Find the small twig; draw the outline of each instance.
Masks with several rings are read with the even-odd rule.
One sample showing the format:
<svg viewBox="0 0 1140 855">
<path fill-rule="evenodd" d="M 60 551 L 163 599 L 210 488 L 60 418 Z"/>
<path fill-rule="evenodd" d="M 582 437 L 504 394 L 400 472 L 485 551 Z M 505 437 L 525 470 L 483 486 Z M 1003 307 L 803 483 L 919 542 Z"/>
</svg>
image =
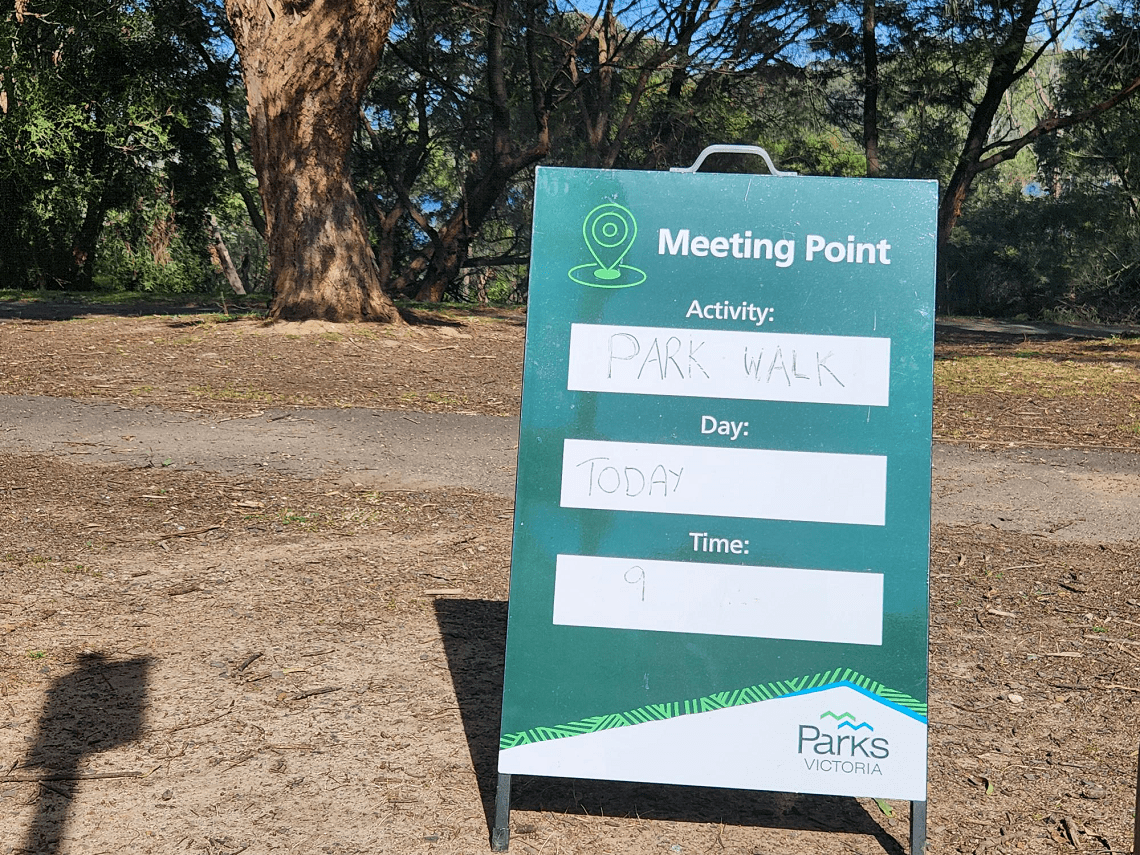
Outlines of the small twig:
<svg viewBox="0 0 1140 855">
<path fill-rule="evenodd" d="M 994 703 L 987 704 L 983 706 L 969 707 L 964 706 L 951 702 L 947 702 L 949 705 L 961 710 L 971 713 L 981 712 L 994 706 Z"/>
<path fill-rule="evenodd" d="M 1101 634 L 1096 634 L 1090 635 L 1086 634 L 1081 637 L 1087 640 L 1096 640 L 1111 643 L 1115 643 L 1125 645 L 1140 646 L 1140 641 L 1130 640 L 1111 637 Z"/>
<path fill-rule="evenodd" d="M 191 536 L 208 532 L 214 530 L 222 528 L 221 523 L 208 526 L 176 532 L 159 535 L 157 539 L 161 541 L 172 538 Z"/>
<path fill-rule="evenodd" d="M 232 701 L 226 711 L 215 717 L 199 721 L 176 726 L 166 732 L 172 733 L 181 730 L 200 726 L 214 722 L 231 713 L 236 702 Z"/>
<path fill-rule="evenodd" d="M 254 757 L 254 752 L 248 752 L 241 756 L 234 762 L 228 766 L 222 771 L 228 771 L 247 762 Z"/>
<path fill-rule="evenodd" d="M 235 673 L 239 673 L 243 671 L 251 664 L 259 658 L 263 656 L 263 652 L 259 651 L 247 656 L 235 669 Z"/>
<path fill-rule="evenodd" d="M 1122 646 L 1118 648 L 1118 652 L 1122 653 L 1131 658 L 1139 662 L 1140 662 L 1140 657 L 1125 648 Z"/>
</svg>

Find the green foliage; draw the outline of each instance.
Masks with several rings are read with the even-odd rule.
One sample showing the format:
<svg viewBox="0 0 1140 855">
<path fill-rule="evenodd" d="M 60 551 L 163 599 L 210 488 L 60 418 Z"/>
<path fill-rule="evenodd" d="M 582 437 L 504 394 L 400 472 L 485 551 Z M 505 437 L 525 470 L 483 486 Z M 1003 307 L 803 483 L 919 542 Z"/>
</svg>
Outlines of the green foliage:
<svg viewBox="0 0 1140 855">
<path fill-rule="evenodd" d="M 0 40 L 7 48 L 0 60 L 3 116 L 0 120 L 0 189 L 6 203 L 0 211 L 0 230 L 7 244 L 0 256 L 0 283 L 14 287 L 93 288 L 97 273 L 106 282 L 109 267 L 97 262 L 106 225 L 147 218 L 155 198 L 174 197 L 175 212 L 170 222 L 187 233 L 180 242 L 190 247 L 200 243 L 202 216 L 215 194 L 217 168 L 211 155 L 209 102 L 211 94 L 202 63 L 190 46 L 208 36 L 197 7 L 179 0 L 132 2 L 125 0 L 26 0 L 0 18 Z M 172 271 L 142 277 L 148 281 L 183 280 L 188 273 Z M 161 268 L 168 253 L 151 254 Z M 129 256 L 133 242 L 116 250 Z"/>
<path fill-rule="evenodd" d="M 966 298 L 965 312 L 972 314 L 995 314 L 1000 316 L 1035 315 L 1039 304 L 1051 298 L 1052 283 L 1059 272 L 1059 260 L 1052 242 L 1055 235 L 1053 209 L 1045 200 L 1027 197 L 1017 187 L 1004 189 L 991 187 L 975 194 L 959 222 L 948 250 L 950 275 L 956 278 L 956 290 Z"/>
<path fill-rule="evenodd" d="M 846 139 L 835 130 L 801 133 L 789 139 L 780 139 L 768 147 L 768 151 L 779 163 L 781 169 L 793 170 L 805 175 L 848 177 L 858 177 L 866 175 L 866 156 L 850 139 Z"/>
<path fill-rule="evenodd" d="M 533 169 L 517 169 L 469 231 L 440 238 L 447 225 L 471 213 L 473 192 L 496 160 L 491 131 L 497 122 L 510 125 L 512 153 L 530 146 L 548 122 L 551 144 L 545 164 L 658 169 L 690 163 L 711 142 L 760 143 L 783 168 L 809 175 L 860 176 L 866 173 L 862 120 L 869 84 L 860 29 L 864 0 L 816 0 L 795 4 L 753 0 L 727 7 L 704 0 L 627 4 L 615 18 L 548 0 L 505 0 L 510 26 L 503 28 L 505 104 L 490 97 L 492 0 L 457 5 L 439 0 L 401 0 L 384 59 L 365 101 L 352 170 L 385 281 L 411 295 L 443 239 L 472 266 L 462 267 L 446 293 L 448 300 L 525 301 Z M 266 287 L 267 258 L 260 229 L 241 88 L 220 0 L 26 0 L 0 16 L 0 286 L 171 293 L 225 289 L 204 219 L 211 212 L 250 291 Z M 1140 297 L 1140 98 L 1039 141 L 976 180 L 948 249 L 948 266 L 973 312 L 1135 319 Z M 970 121 L 1019 3 L 875 2 L 880 162 L 883 176 L 948 180 L 959 160 Z M 1087 109 L 1140 74 L 1139 21 L 1134 0 L 1098 3 L 1080 38 L 1045 52 L 1009 90 L 986 144 L 992 152 L 1045 116 Z M 1063 0 L 1040 11 L 1023 62 L 1068 18 L 1076 0 Z M 749 171 L 756 163 L 724 157 L 705 168 Z"/>
<path fill-rule="evenodd" d="M 1060 134 L 1040 137 L 1033 150 L 1004 172 L 1017 189 L 1033 177 L 1037 199 L 1013 190 L 1001 193 L 977 191 L 952 239 L 953 268 L 967 281 L 972 309 L 977 312 L 1037 315 L 1054 319 L 1136 322 L 1140 315 L 1140 188 L 1140 104 L 1134 98 L 1109 111 L 1100 113 Z M 1083 34 L 1086 47 L 1063 53 L 1041 71 L 1053 81 L 1051 89 L 1062 113 L 1086 111 L 1140 74 L 1140 45 L 1136 45 L 1137 9 L 1102 8 L 1099 16 L 1089 21 Z"/>
<path fill-rule="evenodd" d="M 993 188 L 974 197 L 954 234 L 950 248 L 951 266 L 967 298 L 966 310 L 972 314 L 1020 315 L 1070 321 L 1135 322 L 1140 316 L 1140 220 L 1108 187 L 1097 190 L 1070 190 L 1058 196 L 1032 198 L 1016 188 L 1003 191 Z"/>
<path fill-rule="evenodd" d="M 212 277 L 202 246 L 190 244 L 191 233 L 176 229 L 174 211 L 169 199 L 158 198 L 148 205 L 140 205 L 130 211 L 113 211 L 109 213 L 101 240 L 93 277 L 95 287 L 105 291 L 168 292 L 173 293 L 201 291 Z"/>
</svg>

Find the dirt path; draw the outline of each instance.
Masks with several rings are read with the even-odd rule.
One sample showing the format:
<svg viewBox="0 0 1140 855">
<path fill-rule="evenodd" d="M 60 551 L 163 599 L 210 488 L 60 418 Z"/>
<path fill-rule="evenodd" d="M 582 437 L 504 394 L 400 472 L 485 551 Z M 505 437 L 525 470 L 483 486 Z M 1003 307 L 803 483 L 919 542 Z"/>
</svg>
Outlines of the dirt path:
<svg viewBox="0 0 1140 855">
<path fill-rule="evenodd" d="M 518 418 L 469 414 L 404 412 L 361 408 L 272 410 L 243 416 L 170 412 L 157 407 L 133 409 L 105 403 L 40 396 L 10 396 L 2 399 L 4 415 L 0 415 L 0 452 L 47 454 L 67 459 L 132 466 L 172 467 L 206 471 L 236 478 L 268 473 L 381 489 L 472 488 L 503 496 L 513 495 Z"/>
<path fill-rule="evenodd" d="M 1059 540 L 1090 543 L 1112 544 L 1140 541 L 1140 454 L 1067 449 L 984 451 L 936 443 L 933 458 L 932 516 L 935 523 L 960 526 L 985 525 L 1003 531 L 1031 533 Z"/>
<path fill-rule="evenodd" d="M 439 413 L 413 413 L 357 408 L 272 410 L 241 417 L 168 412 L 158 408 L 131 409 L 111 404 L 38 396 L 4 397 L 4 414 L 0 419 L 0 452 L 45 454 L 83 462 L 207 471 L 230 477 L 272 474 L 375 489 L 411 489 L 468 488 L 506 497 L 513 496 L 518 424 L 517 418 Z M 983 451 L 937 443 L 934 452 L 932 511 L 934 523 L 958 525 L 991 524 L 999 530 L 1042 534 L 1074 541 L 1117 543 L 1140 539 L 1140 454 L 1067 449 Z"/>
</svg>

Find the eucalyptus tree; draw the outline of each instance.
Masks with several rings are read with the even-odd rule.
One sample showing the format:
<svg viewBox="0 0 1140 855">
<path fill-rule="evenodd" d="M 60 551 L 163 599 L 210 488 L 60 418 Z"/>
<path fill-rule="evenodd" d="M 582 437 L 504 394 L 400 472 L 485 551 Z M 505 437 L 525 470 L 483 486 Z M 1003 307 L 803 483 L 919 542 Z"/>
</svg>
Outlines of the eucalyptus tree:
<svg viewBox="0 0 1140 855">
<path fill-rule="evenodd" d="M 1084 14 L 1100 4 L 1093 0 L 1014 0 L 976 0 L 972 3 L 936 7 L 928 13 L 934 28 L 952 43 L 951 58 L 980 64 L 982 73 L 963 89 L 962 107 L 968 120 L 953 170 L 943 189 L 938 212 L 939 279 L 937 303 L 942 311 L 954 310 L 957 300 L 947 265 L 949 240 L 974 180 L 982 173 L 1008 161 L 1040 137 L 1074 126 L 1110 110 L 1140 92 L 1140 75 L 1101 87 L 1089 107 L 1065 113 L 1045 99 L 1037 121 L 1026 129 L 1009 118 L 1010 112 L 1003 108 L 1011 89 L 1031 73 L 1045 54 L 1057 48 Z"/>
<path fill-rule="evenodd" d="M 657 44 L 653 58 L 664 72 L 646 92 L 646 63 L 638 64 L 636 77 L 627 71 L 629 94 L 624 100 L 624 114 L 611 137 L 611 152 L 619 146 L 636 151 L 624 154 L 626 163 L 657 170 L 692 160 L 706 144 L 717 142 L 752 143 L 773 133 L 758 120 L 770 107 L 765 101 L 803 81 L 802 67 L 807 41 L 822 28 L 834 0 L 804 0 L 795 4 L 776 0 L 734 0 L 730 2 L 687 0 L 670 7 L 662 22 L 670 36 Z M 646 103 L 640 108 L 645 117 L 631 124 L 645 131 L 622 136 L 630 125 L 629 112 L 637 110 L 639 96 Z M 654 23 L 651 33 L 662 25 Z"/>
<path fill-rule="evenodd" d="M 544 0 L 484 0 L 460 6 L 443 0 L 413 0 L 404 6 L 366 111 L 365 161 L 373 166 L 364 189 L 378 221 L 382 270 L 391 270 L 388 283 L 393 291 L 411 293 L 421 300 L 438 301 L 458 277 L 489 219 L 519 198 L 511 191 L 528 170 L 551 153 L 552 116 L 573 90 L 567 66 L 595 20 L 582 15 L 567 26 Z M 389 261 L 401 236 L 407 252 L 398 268 Z"/>
<path fill-rule="evenodd" d="M 363 97 L 379 61 L 395 11 L 395 0 L 224 0 L 245 83 L 253 159 L 265 214 L 271 284 L 274 294 L 270 315 L 278 319 L 370 320 L 399 323 L 399 313 L 382 289 L 374 263 L 361 206 L 353 187 L 348 161 Z"/>
<path fill-rule="evenodd" d="M 668 4 L 637 0 L 599 0 L 596 6 L 575 8 L 549 0 L 486 0 L 460 5 L 438 0 L 410 0 L 399 7 L 390 45 L 368 98 L 359 161 L 360 186 L 374 222 L 379 266 L 392 290 L 436 301 L 456 282 L 461 269 L 490 260 L 519 261 L 525 251 L 527 198 L 523 189 L 534 164 L 547 162 L 601 167 L 661 168 L 713 141 L 755 141 L 755 124 L 733 99 L 743 91 L 758 92 L 757 79 L 789 73 L 795 44 L 818 18 L 813 5 L 777 3 L 772 0 L 684 0 Z M 484 258 L 472 260 L 471 249 L 477 246 Z"/>
<path fill-rule="evenodd" d="M 897 95 L 906 76 L 900 73 L 907 57 L 910 36 L 919 22 L 914 16 L 917 6 L 898 0 L 839 0 L 826 13 L 826 20 L 810 43 L 819 59 L 809 67 L 811 78 L 825 98 L 828 115 L 862 146 L 865 158 L 865 174 L 870 177 L 893 173 L 889 152 L 882 149 L 889 147 L 897 130 L 899 100 Z"/>
<path fill-rule="evenodd" d="M 629 167 L 660 168 L 673 163 L 685 140 L 700 134 L 699 126 L 730 83 L 748 78 L 797 38 L 801 25 L 799 9 L 766 0 L 681 0 L 668 4 L 633 2 L 621 4 L 608 0 L 602 4 L 567 65 L 573 86 L 572 110 L 564 118 L 565 139 L 560 140 L 563 158 L 575 150 L 578 163 L 593 168 Z"/>
<path fill-rule="evenodd" d="M 1038 140 L 1038 156 L 1045 165 L 1047 190 L 1054 198 L 1077 188 L 1095 189 L 1117 198 L 1123 210 L 1140 218 L 1140 101 L 1132 99 L 1113 110 L 1099 112 L 1050 141 Z M 1071 114 L 1083 114 L 1101 102 L 1104 91 L 1124 91 L 1140 72 L 1140 3 L 1128 7 L 1103 9 L 1081 32 L 1081 47 L 1068 51 L 1064 56 L 1056 95 L 1059 109 Z"/>
<path fill-rule="evenodd" d="M 961 305 L 963 296 L 956 283 L 951 237 L 978 177 L 1021 156 L 1024 170 L 1032 170 L 1031 146 L 1042 138 L 1104 114 L 1133 96 L 1140 86 L 1136 79 L 1091 77 L 1090 99 L 1077 109 L 1059 100 L 1054 73 L 1060 57 L 1072 52 L 1075 29 L 1088 16 L 1118 5 L 1110 0 L 924 0 L 902 3 L 895 0 L 844 0 L 834 7 L 827 26 L 813 43 L 817 59 L 808 70 L 827 97 L 830 116 L 863 144 L 869 175 L 936 178 L 943 184 L 938 213 L 938 304 L 941 312 Z"/>
<path fill-rule="evenodd" d="M 1042 197 L 1034 202 L 1051 210 L 1045 239 L 1063 272 L 1048 296 L 1065 306 L 1095 311 L 1100 317 L 1133 320 L 1140 314 L 1140 100 L 1133 98 L 1110 110 L 1094 113 L 1062 134 L 1039 138 L 1033 146 L 1042 171 Z M 1140 71 L 1140 7 L 1133 5 L 1103 9 L 1082 31 L 1080 47 L 1066 52 L 1061 67 L 1056 95 L 1059 110 L 1078 115 L 1100 105 L 1104 90 L 1122 91 Z"/>
</svg>

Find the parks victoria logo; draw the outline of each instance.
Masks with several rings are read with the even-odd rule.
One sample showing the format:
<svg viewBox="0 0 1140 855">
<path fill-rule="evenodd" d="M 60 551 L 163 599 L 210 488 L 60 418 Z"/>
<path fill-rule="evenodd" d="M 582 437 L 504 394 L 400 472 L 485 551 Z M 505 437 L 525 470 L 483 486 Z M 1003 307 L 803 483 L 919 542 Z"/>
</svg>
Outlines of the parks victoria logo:
<svg viewBox="0 0 1140 855">
<path fill-rule="evenodd" d="M 638 268 L 623 263 L 634 243 L 638 232 L 636 219 L 629 209 L 619 204 L 611 202 L 599 205 L 589 212 L 583 222 L 582 233 L 586 247 L 593 258 L 592 262 L 573 267 L 568 273 L 570 279 L 579 284 L 591 287 L 613 289 L 633 287 L 646 281 L 646 273 Z"/>
<path fill-rule="evenodd" d="M 889 741 L 884 737 L 874 735 L 874 728 L 868 721 L 861 722 L 850 712 L 837 713 L 828 711 L 820 714 L 820 724 L 801 724 L 798 728 L 798 754 L 803 755 L 807 770 L 828 773 L 867 775 L 883 775 L 878 760 L 884 760 L 890 756 Z M 835 726 L 835 733 L 826 732 L 828 718 Z"/>
</svg>

